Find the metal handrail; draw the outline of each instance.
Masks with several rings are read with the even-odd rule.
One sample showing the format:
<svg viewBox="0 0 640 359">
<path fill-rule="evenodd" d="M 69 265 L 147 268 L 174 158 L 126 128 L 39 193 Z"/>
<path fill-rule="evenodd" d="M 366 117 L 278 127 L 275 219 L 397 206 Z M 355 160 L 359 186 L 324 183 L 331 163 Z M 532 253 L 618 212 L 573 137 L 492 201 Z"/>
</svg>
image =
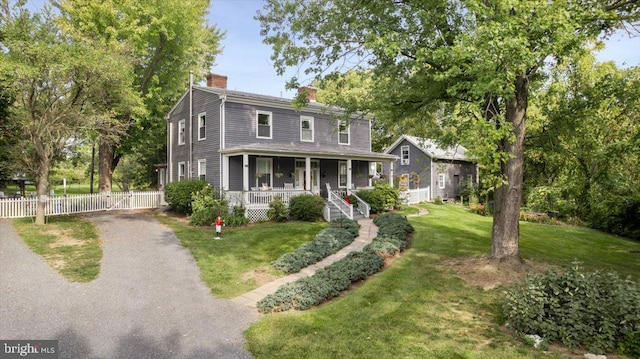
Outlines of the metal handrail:
<svg viewBox="0 0 640 359">
<path fill-rule="evenodd" d="M 353 197 L 357 200 L 358 204 L 357 210 L 366 218 L 369 218 L 370 214 L 370 205 L 354 193 L 352 191 L 349 195 Z"/>
</svg>

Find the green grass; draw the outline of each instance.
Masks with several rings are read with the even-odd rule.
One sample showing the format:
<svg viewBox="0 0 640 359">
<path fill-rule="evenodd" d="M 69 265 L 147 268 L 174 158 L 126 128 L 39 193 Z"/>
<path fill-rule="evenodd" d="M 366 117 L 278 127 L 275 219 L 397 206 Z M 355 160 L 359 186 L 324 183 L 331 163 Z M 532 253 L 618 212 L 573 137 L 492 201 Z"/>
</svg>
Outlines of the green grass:
<svg viewBox="0 0 640 359">
<path fill-rule="evenodd" d="M 243 278 L 244 274 L 256 270 L 263 271 L 277 278 L 285 274 L 270 267 L 270 263 L 285 253 L 293 251 L 303 243 L 308 242 L 323 229 L 327 227 L 327 223 L 320 222 L 314 223 L 294 221 L 282 223 L 265 223 L 236 228 L 224 227 L 222 240 L 214 240 L 215 232 L 212 227 L 193 227 L 186 225 L 175 219 L 160 214 L 157 218 L 172 229 L 183 245 L 190 250 L 200 269 L 200 277 L 216 297 L 231 298 L 252 290 L 258 287 L 256 281 L 250 278 Z"/>
<path fill-rule="evenodd" d="M 376 275 L 348 294 L 310 311 L 267 315 L 251 326 L 245 333 L 249 349 L 256 358 L 441 358 L 549 358 L 570 357 L 570 352 L 554 347 L 544 353 L 519 342 L 504 329 L 500 306 L 503 287 L 485 291 L 478 287 L 467 285 L 442 263 L 445 259 L 481 256 L 488 254 L 490 247 L 491 219 L 473 214 L 462 207 L 451 205 L 438 206 L 426 205 L 430 215 L 409 219 L 416 229 L 411 247 L 386 270 Z M 521 223 L 521 253 L 524 258 L 555 265 L 568 266 L 575 259 L 583 261 L 585 268 L 615 270 L 638 279 L 640 274 L 640 255 L 631 252 L 640 250 L 640 243 L 586 229 Z"/>
<path fill-rule="evenodd" d="M 88 282 L 96 278 L 100 271 L 100 263 L 103 253 L 94 225 L 90 222 L 75 216 L 57 216 L 48 218 L 48 223 L 44 226 L 35 226 L 30 218 L 13 220 L 13 224 L 18 233 L 29 247 L 36 253 L 40 255 L 55 269 L 70 281 L 79 282 Z"/>
</svg>

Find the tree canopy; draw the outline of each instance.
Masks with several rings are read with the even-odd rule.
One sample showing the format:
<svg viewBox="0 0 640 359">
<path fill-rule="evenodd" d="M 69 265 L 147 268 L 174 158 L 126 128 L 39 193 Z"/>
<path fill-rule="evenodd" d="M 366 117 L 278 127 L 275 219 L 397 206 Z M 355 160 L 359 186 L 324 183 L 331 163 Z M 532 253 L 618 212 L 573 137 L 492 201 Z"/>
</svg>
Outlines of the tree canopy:
<svg viewBox="0 0 640 359">
<path fill-rule="evenodd" d="M 498 174 L 495 202 L 491 256 L 498 259 L 518 258 L 519 227 L 518 223 L 522 192 L 525 122 L 531 84 L 539 80 L 544 67 L 567 61 L 584 52 L 587 43 L 630 22 L 638 22 L 640 4 L 634 1 L 541 1 L 537 0 L 513 1 L 502 0 L 489 2 L 477 0 L 447 1 L 340 1 L 268 0 L 263 12 L 258 14 L 265 42 L 273 47 L 273 62 L 279 73 L 283 74 L 287 67 L 296 66 L 303 68 L 305 76 L 325 77 L 352 68 L 369 70 L 374 80 L 369 107 L 360 110 L 388 111 L 390 122 L 411 120 L 421 129 L 437 129 L 436 134 L 452 139 L 473 133 L 480 144 L 474 147 L 483 167 Z M 292 78 L 288 85 L 297 88 L 299 78 Z"/>
</svg>

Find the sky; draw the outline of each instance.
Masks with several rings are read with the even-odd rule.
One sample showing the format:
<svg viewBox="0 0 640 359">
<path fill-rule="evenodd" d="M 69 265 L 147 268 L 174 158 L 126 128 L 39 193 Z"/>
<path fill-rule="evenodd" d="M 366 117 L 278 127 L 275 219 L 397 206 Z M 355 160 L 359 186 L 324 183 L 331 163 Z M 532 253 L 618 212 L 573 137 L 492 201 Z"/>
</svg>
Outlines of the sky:
<svg viewBox="0 0 640 359">
<path fill-rule="evenodd" d="M 291 76 L 297 74 L 295 69 L 288 70 L 285 76 L 278 76 L 270 58 L 272 52 L 271 48 L 263 43 L 260 34 L 260 24 L 254 17 L 258 10 L 262 10 L 265 0 L 210 0 L 209 24 L 217 26 L 220 30 L 225 31 L 226 35 L 222 42 L 223 49 L 221 54 L 217 56 L 216 62 L 210 69 L 212 73 L 228 76 L 228 89 L 258 94 L 289 98 L 294 98 L 295 91 L 285 89 L 285 84 Z M 625 34 L 620 33 L 611 37 L 606 43 L 605 49 L 596 55 L 599 61 L 614 61 L 621 67 L 640 66 L 640 37 L 630 38 Z M 31 7 L 40 8 L 48 0 L 28 0 Z M 308 85 L 311 79 L 302 75 L 298 77 L 302 85 Z"/>
</svg>

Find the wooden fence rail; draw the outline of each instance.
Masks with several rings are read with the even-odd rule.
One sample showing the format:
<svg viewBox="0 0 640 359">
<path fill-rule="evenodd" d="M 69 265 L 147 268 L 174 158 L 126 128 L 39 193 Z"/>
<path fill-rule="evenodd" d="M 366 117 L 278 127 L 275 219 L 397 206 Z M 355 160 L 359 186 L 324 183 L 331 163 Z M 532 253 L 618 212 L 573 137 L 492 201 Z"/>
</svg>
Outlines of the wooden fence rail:
<svg viewBox="0 0 640 359">
<path fill-rule="evenodd" d="M 164 192 L 155 191 L 153 192 L 133 192 L 98 194 L 54 196 L 44 198 L 46 205 L 45 216 L 93 212 L 98 211 L 127 210 L 157 208 L 165 204 L 164 199 Z M 27 197 L 29 198 L 9 199 L 0 199 L 0 218 L 14 218 L 35 217 L 37 204 L 37 197 Z"/>
</svg>

